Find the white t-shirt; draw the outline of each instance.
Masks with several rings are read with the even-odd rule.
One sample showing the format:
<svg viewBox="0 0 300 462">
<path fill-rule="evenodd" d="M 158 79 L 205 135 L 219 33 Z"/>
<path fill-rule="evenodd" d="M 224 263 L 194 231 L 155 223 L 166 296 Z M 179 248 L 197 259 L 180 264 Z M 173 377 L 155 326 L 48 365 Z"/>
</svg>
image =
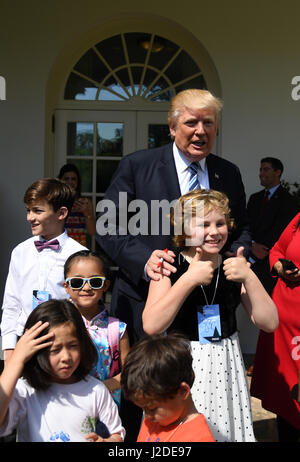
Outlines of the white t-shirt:
<svg viewBox="0 0 300 462">
<path fill-rule="evenodd" d="M 16 246 L 12 251 L 9 269 L 5 289 L 2 308 L 3 312 L 1 325 L 2 349 L 14 349 L 17 341 L 17 337 L 22 335 L 25 323 L 33 308 L 33 290 L 44 290 L 48 292 L 52 299 L 64 299 L 68 297 L 63 285 L 64 278 L 63 273 L 64 264 L 67 258 L 72 254 L 86 248 L 70 237 L 65 232 L 56 238 L 60 244 L 60 248 L 57 252 L 51 249 L 45 249 L 41 252 L 38 252 L 33 242 L 41 239 L 37 236 L 34 236 Z"/>
<path fill-rule="evenodd" d="M 17 427 L 17 441 L 22 442 L 87 442 L 85 435 L 95 431 L 95 424 L 98 419 L 105 424 L 111 434 L 118 433 L 124 438 L 125 432 L 120 419 L 117 406 L 113 401 L 107 387 L 98 380 L 91 376 L 87 376 L 86 379 L 72 384 L 53 384 L 45 391 L 38 391 L 34 389 L 23 379 L 18 380 L 14 393 L 9 405 L 8 415 L 5 423 L 0 429 L 1 437 L 10 434 Z"/>
</svg>

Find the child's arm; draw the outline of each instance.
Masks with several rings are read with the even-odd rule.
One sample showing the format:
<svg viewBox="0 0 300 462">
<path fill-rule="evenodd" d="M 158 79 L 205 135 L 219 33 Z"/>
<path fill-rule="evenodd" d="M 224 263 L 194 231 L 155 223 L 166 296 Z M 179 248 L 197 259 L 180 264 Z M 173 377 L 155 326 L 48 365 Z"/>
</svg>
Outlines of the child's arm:
<svg viewBox="0 0 300 462">
<path fill-rule="evenodd" d="M 122 369 L 125 359 L 130 348 L 129 339 L 128 333 L 125 331 L 121 339 L 120 340 L 120 347 L 119 345 L 120 353 L 120 357 L 121 369 Z M 121 371 L 120 373 L 113 377 L 103 381 L 103 382 L 109 390 L 111 392 L 120 388 Z"/>
<path fill-rule="evenodd" d="M 7 415 L 9 404 L 13 394 L 17 381 L 21 377 L 25 363 L 38 351 L 43 348 L 51 346 L 53 334 L 49 332 L 47 335 L 36 338 L 50 323 L 46 323 L 38 322 L 33 327 L 26 331 L 17 344 L 10 361 L 6 364 L 3 372 L 0 377 L 0 426 L 3 424 Z"/>
<path fill-rule="evenodd" d="M 205 261 L 201 261 L 202 252 L 200 248 L 196 248 L 196 253 L 189 266 L 189 268 L 176 282 L 172 287 L 169 277 L 161 276 L 158 281 L 151 281 L 144 311 L 142 316 L 144 329 L 147 334 L 151 335 L 165 331 L 172 323 L 185 300 L 195 287 L 201 284 L 208 285 L 211 281 L 214 271 L 212 262 Z"/>
<path fill-rule="evenodd" d="M 241 298 L 242 303 L 249 315 L 252 321 L 258 328 L 263 330 L 266 332 L 272 332 L 278 327 L 278 318 L 277 309 L 274 303 L 249 265 L 243 256 L 243 249 L 241 246 L 237 252 L 237 257 L 230 258 L 224 261 L 224 271 L 225 275 L 228 280 L 236 281 L 242 283 Z"/>
</svg>

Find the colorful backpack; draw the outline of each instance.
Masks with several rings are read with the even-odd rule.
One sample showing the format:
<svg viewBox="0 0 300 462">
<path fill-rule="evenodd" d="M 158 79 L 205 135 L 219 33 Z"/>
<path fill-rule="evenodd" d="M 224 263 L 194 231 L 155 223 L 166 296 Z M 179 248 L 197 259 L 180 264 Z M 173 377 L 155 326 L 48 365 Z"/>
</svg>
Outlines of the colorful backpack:
<svg viewBox="0 0 300 462">
<path fill-rule="evenodd" d="M 110 378 L 118 374 L 121 370 L 120 365 L 119 341 L 119 327 L 120 323 L 118 319 L 108 316 L 108 341 L 111 353 L 112 360 L 112 364 L 111 369 L 109 374 L 109 378 Z"/>
</svg>

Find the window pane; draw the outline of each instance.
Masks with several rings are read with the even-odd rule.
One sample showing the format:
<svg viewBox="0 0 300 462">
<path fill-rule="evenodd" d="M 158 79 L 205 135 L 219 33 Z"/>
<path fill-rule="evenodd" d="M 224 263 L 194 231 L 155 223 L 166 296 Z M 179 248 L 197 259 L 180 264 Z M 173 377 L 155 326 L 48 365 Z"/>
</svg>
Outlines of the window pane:
<svg viewBox="0 0 300 462">
<path fill-rule="evenodd" d="M 168 90 L 163 92 L 156 96 L 154 96 L 162 90 L 166 89 L 170 86 L 167 81 L 164 78 L 160 77 L 151 88 L 149 92 L 146 93 L 146 98 L 148 98 L 152 100 L 153 101 L 168 101 L 173 97 L 171 89 Z"/>
<path fill-rule="evenodd" d="M 144 63 L 147 55 L 147 51 L 146 44 L 150 42 L 151 36 L 150 34 L 140 33 L 124 33 L 129 59 L 129 61 L 135 63 Z"/>
<path fill-rule="evenodd" d="M 92 83 L 71 72 L 66 85 L 64 99 L 87 100 L 94 100 L 96 97 L 97 90 L 96 86 Z"/>
<path fill-rule="evenodd" d="M 171 142 L 169 125 L 164 124 L 149 124 L 148 129 L 148 148 L 153 148 L 162 146 L 170 143 Z"/>
<path fill-rule="evenodd" d="M 200 72 L 199 67 L 187 52 L 181 49 L 177 44 L 157 35 L 139 32 L 131 32 L 105 39 L 89 49 L 76 64 L 68 79 L 65 91 L 65 99 L 88 100 L 117 101 L 126 101 L 138 95 L 153 102 L 168 101 L 174 96 L 175 92 L 188 88 L 207 88 L 204 78 L 196 75 Z M 148 90 L 156 77 L 164 69 L 166 69 L 157 82 Z M 99 84 L 90 83 L 88 77 Z M 83 76 L 78 76 L 75 72 L 79 72 Z M 142 82 L 141 75 L 145 75 Z M 179 87 L 176 85 L 184 81 Z M 146 68 L 146 57 L 148 59 Z M 107 64 L 102 61 L 102 57 Z"/>
<path fill-rule="evenodd" d="M 93 156 L 93 123 L 69 122 L 67 132 L 67 155 L 70 156 Z"/>
<path fill-rule="evenodd" d="M 108 156 L 123 156 L 123 123 L 97 123 L 97 155 Z"/>
<path fill-rule="evenodd" d="M 108 187 L 110 183 L 112 177 L 114 173 L 118 166 L 119 161 L 113 160 L 100 160 L 98 161 L 97 162 L 97 179 L 96 181 L 97 193 L 104 193 Z"/>
<path fill-rule="evenodd" d="M 190 57 L 183 49 L 180 53 L 170 66 L 165 72 L 169 79 L 174 83 L 178 82 L 190 76 L 199 72 L 199 69 L 195 62 Z"/>
<path fill-rule="evenodd" d="M 114 69 L 126 63 L 124 55 L 123 47 L 120 35 L 106 39 L 102 41 L 95 46 L 108 63 L 112 69 Z"/>
<path fill-rule="evenodd" d="M 104 86 L 110 89 L 116 93 L 111 92 L 106 89 L 102 88 L 100 91 L 98 100 L 102 100 L 123 101 L 128 98 L 128 95 L 123 88 L 115 79 L 113 76 L 109 76 L 104 82 Z"/>
<path fill-rule="evenodd" d="M 92 160 L 77 159 L 73 159 L 68 157 L 67 160 L 68 162 L 76 165 L 80 173 L 82 186 L 81 189 L 82 189 L 82 193 L 91 193 L 92 191 Z"/>
<path fill-rule="evenodd" d="M 158 36 L 155 36 L 154 41 L 153 48 L 152 52 L 150 56 L 149 65 L 153 66 L 160 70 L 164 68 L 177 51 L 180 48 L 176 44 L 168 40 Z"/>
</svg>

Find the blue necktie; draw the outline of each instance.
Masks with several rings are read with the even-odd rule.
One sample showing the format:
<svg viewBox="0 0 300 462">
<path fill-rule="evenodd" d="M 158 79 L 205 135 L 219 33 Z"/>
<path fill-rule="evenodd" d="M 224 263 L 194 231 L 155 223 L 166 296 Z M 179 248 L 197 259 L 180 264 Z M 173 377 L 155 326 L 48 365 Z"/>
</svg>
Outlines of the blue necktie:
<svg viewBox="0 0 300 462">
<path fill-rule="evenodd" d="M 192 162 L 189 166 L 188 168 L 191 174 L 189 182 L 189 191 L 191 191 L 195 189 L 199 189 L 200 187 L 198 180 L 198 176 L 199 164 L 196 162 Z"/>
</svg>

